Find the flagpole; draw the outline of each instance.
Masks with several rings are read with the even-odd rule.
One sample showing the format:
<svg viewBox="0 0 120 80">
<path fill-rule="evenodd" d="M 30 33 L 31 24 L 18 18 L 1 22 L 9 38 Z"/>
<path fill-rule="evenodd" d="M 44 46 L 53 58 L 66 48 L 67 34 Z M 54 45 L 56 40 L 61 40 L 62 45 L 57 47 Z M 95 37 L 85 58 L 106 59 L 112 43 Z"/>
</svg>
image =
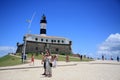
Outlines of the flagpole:
<svg viewBox="0 0 120 80">
<path fill-rule="evenodd" d="M 25 62 L 26 50 L 26 41 L 27 43 L 26 38 L 27 36 L 25 34 L 23 41 L 24 41 L 23 48 L 23 64 Z M 34 12 L 30 21 L 28 21 L 29 25 L 28 26 L 28 33 L 30 33 L 30 30 L 31 24 L 36 13 L 37 12 Z"/>
<path fill-rule="evenodd" d="M 33 20 L 36 13 L 35 11 L 32 16 L 31 20 L 27 20 L 28 24 L 29 22 L 28 29 L 28 33 L 30 33 L 30 30 L 31 24 Z"/>
</svg>

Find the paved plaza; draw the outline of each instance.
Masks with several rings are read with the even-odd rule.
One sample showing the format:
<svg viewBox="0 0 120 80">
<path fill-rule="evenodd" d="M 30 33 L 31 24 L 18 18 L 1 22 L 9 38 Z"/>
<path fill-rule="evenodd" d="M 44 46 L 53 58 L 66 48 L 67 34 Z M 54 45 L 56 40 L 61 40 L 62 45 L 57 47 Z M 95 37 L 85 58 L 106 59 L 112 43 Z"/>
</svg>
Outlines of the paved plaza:
<svg viewBox="0 0 120 80">
<path fill-rule="evenodd" d="M 35 64 L 34 66 L 30 64 L 26 64 L 14 66 L 6 67 L 0 67 L 0 79 L 3 80 L 120 80 L 120 62 L 114 61 L 102 61 L 98 60 L 100 61 L 83 62 L 60 62 L 56 63 L 59 65 L 55 68 L 52 68 L 52 73 L 53 73 L 51 78 L 45 77 L 42 75 L 41 74 L 43 73 L 43 69 L 42 65 L 39 60 L 35 60 Z"/>
</svg>

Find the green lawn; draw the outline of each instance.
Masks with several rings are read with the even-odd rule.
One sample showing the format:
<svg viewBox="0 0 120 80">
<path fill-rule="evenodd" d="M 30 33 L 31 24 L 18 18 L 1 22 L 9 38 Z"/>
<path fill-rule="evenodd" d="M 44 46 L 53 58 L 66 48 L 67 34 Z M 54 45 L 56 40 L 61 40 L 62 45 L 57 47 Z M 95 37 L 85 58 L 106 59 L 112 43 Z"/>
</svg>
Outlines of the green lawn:
<svg viewBox="0 0 120 80">
<path fill-rule="evenodd" d="M 92 61 L 92 59 L 83 58 L 82 60 L 79 59 L 81 58 L 69 56 L 69 61 L 88 61 Z M 59 56 L 58 61 L 66 61 L 66 56 L 60 55 Z"/>
<path fill-rule="evenodd" d="M 10 56 L 12 55 L 7 55 L 5 56 L 0 58 L 0 67 L 6 66 L 10 66 L 22 64 L 21 59 L 20 57 Z M 76 57 L 69 56 L 69 61 L 80 61 L 81 62 L 80 58 Z M 58 61 L 66 61 L 66 56 L 64 55 L 59 55 L 58 57 Z M 36 56 L 34 54 L 34 58 L 37 59 L 41 60 L 43 56 L 39 54 L 40 55 Z M 82 61 L 92 61 L 92 59 L 83 58 Z M 31 54 L 29 54 L 31 53 L 27 54 L 27 59 L 29 60 L 31 58 Z M 17 54 L 17 56 L 20 56 L 20 54 Z M 56 54 L 51 54 L 54 55 Z"/>
<path fill-rule="evenodd" d="M 17 65 L 22 63 L 20 58 L 9 55 L 7 55 L 0 58 L 0 67 L 6 66 L 10 66 Z"/>
<path fill-rule="evenodd" d="M 64 55 L 59 55 L 58 57 L 58 61 L 66 61 L 66 56 Z M 81 61 L 80 58 L 76 57 L 72 57 L 70 54 L 69 59 L 71 61 Z M 34 58 L 37 59 L 41 60 L 43 56 L 40 54 L 38 56 L 34 55 Z M 82 61 L 92 61 L 92 59 L 83 58 Z M 30 60 L 31 56 L 31 53 L 27 54 L 27 56 Z M 51 54 L 54 56 L 56 54 Z"/>
</svg>

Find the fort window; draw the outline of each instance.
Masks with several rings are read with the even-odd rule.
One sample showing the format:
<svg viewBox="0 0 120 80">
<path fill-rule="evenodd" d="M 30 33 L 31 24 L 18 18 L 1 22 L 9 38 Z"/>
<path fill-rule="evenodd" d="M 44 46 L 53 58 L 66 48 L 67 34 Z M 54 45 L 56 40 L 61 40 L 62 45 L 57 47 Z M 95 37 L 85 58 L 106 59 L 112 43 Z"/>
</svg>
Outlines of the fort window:
<svg viewBox="0 0 120 80">
<path fill-rule="evenodd" d="M 43 42 L 43 39 L 40 40 Z"/>
<path fill-rule="evenodd" d="M 56 42 L 56 40 L 53 41 Z"/>
<path fill-rule="evenodd" d="M 35 38 L 36 42 L 38 39 L 39 38 Z"/>
<path fill-rule="evenodd" d="M 48 39 L 46 39 L 46 42 L 48 42 Z"/>
<path fill-rule="evenodd" d="M 60 43 L 60 40 L 58 40 L 58 43 Z"/>
<path fill-rule="evenodd" d="M 53 43 L 53 40 L 50 41 Z"/>
<path fill-rule="evenodd" d="M 62 42 L 63 43 L 64 43 L 63 39 Z"/>
</svg>

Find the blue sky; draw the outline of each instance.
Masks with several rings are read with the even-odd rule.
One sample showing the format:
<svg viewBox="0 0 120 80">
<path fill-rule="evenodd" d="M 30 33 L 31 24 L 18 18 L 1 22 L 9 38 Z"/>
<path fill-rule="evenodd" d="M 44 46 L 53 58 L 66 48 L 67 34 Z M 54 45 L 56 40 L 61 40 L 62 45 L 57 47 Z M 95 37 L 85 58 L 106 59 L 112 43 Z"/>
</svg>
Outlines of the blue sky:
<svg viewBox="0 0 120 80">
<path fill-rule="evenodd" d="M 97 56 L 97 53 L 100 52 L 101 48 L 100 48 L 111 35 L 118 36 L 118 41 L 120 42 L 119 38 L 120 32 L 120 1 L 118 0 L 0 0 L 0 38 L 1 36 L 0 43 L 0 55 L 3 55 L 7 53 L 7 51 L 11 51 L 9 52 L 15 51 L 13 47 L 16 47 L 16 43 L 18 42 L 22 43 L 23 35 L 27 33 L 28 31 L 28 25 L 30 24 L 25 21 L 31 19 L 32 15 L 35 13 L 30 29 L 32 34 L 39 34 L 40 32 L 40 25 L 39 23 L 42 15 L 45 14 L 47 18 L 47 35 L 54 36 L 58 36 L 65 37 L 71 39 L 73 44 L 72 45 L 73 52 L 76 53 L 85 54 L 91 56 Z M 120 51 L 120 49 L 117 50 Z"/>
</svg>

